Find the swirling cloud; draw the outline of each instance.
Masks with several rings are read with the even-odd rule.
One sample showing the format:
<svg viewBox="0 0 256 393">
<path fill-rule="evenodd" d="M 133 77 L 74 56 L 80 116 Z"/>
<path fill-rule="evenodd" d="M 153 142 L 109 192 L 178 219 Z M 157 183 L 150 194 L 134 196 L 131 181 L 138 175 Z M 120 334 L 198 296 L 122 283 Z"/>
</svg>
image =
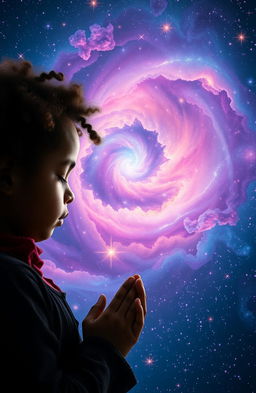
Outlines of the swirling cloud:
<svg viewBox="0 0 256 393">
<path fill-rule="evenodd" d="M 151 14 L 132 9 L 127 10 L 112 23 L 114 31 L 110 29 L 107 40 L 101 29 L 93 27 L 89 45 L 81 32 L 71 41 L 88 56 L 88 48 L 113 49 L 93 63 L 94 79 L 86 82 L 87 100 L 101 107 L 101 112 L 93 116 L 91 123 L 103 138 L 103 145 L 95 146 L 85 137 L 82 142 L 76 169 L 70 177 L 70 184 L 76 196 L 76 202 L 70 206 L 70 214 L 59 240 L 52 238 L 45 243 L 46 259 L 51 261 L 51 275 L 59 284 L 64 274 L 67 285 L 81 287 L 79 275 L 83 276 L 86 287 L 94 290 L 90 278 L 97 276 L 99 283 L 106 283 L 109 278 L 118 280 L 129 273 L 140 272 L 151 275 L 173 261 L 178 254 L 182 255 L 182 260 L 194 269 L 210 260 L 216 239 L 231 242 L 227 231 L 220 234 L 220 228 L 235 226 L 239 220 L 238 208 L 246 199 L 246 187 L 255 178 L 256 148 L 256 139 L 235 93 L 240 86 L 235 76 L 218 65 L 218 58 L 209 53 L 199 34 L 192 40 L 175 28 L 167 39 Z M 128 15 L 133 21 L 133 28 L 128 26 L 124 33 L 121 27 L 126 26 Z M 71 72 L 63 61 L 62 73 Z M 143 36 L 141 28 L 142 17 L 145 21 Z M 118 46 L 113 45 L 112 32 Z M 84 67 L 89 67 L 90 63 L 85 62 Z M 61 267 L 57 262 L 61 258 Z"/>
</svg>

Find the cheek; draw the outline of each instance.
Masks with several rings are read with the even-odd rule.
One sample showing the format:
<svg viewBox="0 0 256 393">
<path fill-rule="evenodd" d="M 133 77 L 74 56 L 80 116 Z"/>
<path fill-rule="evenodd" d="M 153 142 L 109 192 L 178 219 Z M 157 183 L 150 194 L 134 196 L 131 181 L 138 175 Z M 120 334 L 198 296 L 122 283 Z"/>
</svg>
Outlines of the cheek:
<svg viewBox="0 0 256 393">
<path fill-rule="evenodd" d="M 64 191 L 65 193 L 64 187 L 61 182 L 61 181 L 58 179 L 51 183 L 51 187 L 48 190 L 48 195 L 49 195 L 48 199 L 53 200 L 58 203 L 58 202 L 62 202 L 62 201 L 64 198 Z"/>
<path fill-rule="evenodd" d="M 42 220 L 45 220 L 45 222 L 50 222 L 54 221 L 63 214 L 64 210 L 64 206 L 63 199 L 64 199 L 63 192 L 63 188 L 62 186 L 54 183 L 47 193 L 46 191 L 40 201 L 41 209 L 41 213 L 40 215 Z"/>
<path fill-rule="evenodd" d="M 41 223 L 43 222 L 48 223 L 56 219 L 63 214 L 64 208 L 64 197 L 65 189 L 60 180 L 56 177 L 51 176 L 49 179 L 40 177 L 40 180 L 32 184 L 24 190 L 20 190 L 23 192 L 19 196 L 16 203 L 17 209 L 14 214 L 19 215 L 25 222 L 30 221 L 29 216 L 34 223 L 34 219 L 35 220 Z"/>
<path fill-rule="evenodd" d="M 55 210 L 58 209 L 58 205 L 61 205 L 60 208 L 62 208 L 62 205 L 64 197 L 64 188 L 61 182 L 62 181 L 59 181 L 57 177 L 52 177 L 47 181 L 43 182 L 40 187 L 36 192 L 36 200 L 40 203 L 43 208 L 44 205 L 47 209 L 51 210 Z"/>
</svg>

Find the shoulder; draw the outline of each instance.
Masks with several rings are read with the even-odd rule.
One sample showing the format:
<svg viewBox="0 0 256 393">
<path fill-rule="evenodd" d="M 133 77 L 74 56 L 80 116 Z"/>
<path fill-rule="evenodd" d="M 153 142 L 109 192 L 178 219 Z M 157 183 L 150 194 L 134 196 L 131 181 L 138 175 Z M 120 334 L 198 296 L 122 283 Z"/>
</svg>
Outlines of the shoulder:
<svg viewBox="0 0 256 393">
<path fill-rule="evenodd" d="M 45 297 L 46 293 L 44 284 L 40 275 L 30 266 L 25 262 L 17 258 L 7 254 L 0 252 L 0 293 L 4 294 L 4 292 L 8 293 L 8 297 L 12 294 L 19 294 L 27 292 L 40 295 L 41 298 Z"/>
<path fill-rule="evenodd" d="M 6 276 L 1 275 L 2 279 L 9 276 L 11 273 L 15 274 L 22 274 L 27 276 L 28 277 L 33 278 L 36 280 L 40 277 L 38 273 L 27 263 L 24 261 L 18 258 L 8 254 L 0 252 L 0 272 L 4 274 L 6 274 Z"/>
</svg>

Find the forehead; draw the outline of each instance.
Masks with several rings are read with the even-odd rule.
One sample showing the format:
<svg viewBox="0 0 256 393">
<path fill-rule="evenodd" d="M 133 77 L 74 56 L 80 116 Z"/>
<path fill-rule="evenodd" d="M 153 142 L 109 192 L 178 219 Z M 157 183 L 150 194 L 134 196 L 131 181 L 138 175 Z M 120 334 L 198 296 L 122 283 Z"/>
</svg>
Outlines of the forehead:
<svg viewBox="0 0 256 393">
<path fill-rule="evenodd" d="M 56 121 L 55 133 L 57 131 L 58 143 L 58 148 L 55 150 L 54 155 L 57 160 L 60 160 L 63 165 L 69 161 L 76 161 L 80 146 L 80 141 L 78 133 L 74 123 L 71 119 L 67 118 L 61 118 Z"/>
</svg>

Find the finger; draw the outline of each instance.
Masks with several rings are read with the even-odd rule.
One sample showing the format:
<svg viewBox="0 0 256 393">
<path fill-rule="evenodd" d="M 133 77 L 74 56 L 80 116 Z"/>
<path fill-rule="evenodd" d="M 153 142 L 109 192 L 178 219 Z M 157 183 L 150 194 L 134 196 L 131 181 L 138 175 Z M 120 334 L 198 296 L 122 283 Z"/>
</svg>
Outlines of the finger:
<svg viewBox="0 0 256 393">
<path fill-rule="evenodd" d="M 135 320 L 137 310 L 136 309 L 134 306 L 135 299 L 138 298 L 138 292 L 136 288 L 136 282 L 135 282 L 126 298 L 122 304 L 119 310 L 119 311 L 124 313 L 125 318 L 130 321 L 134 321 L 134 318 Z"/>
<path fill-rule="evenodd" d="M 143 283 L 141 279 L 137 279 L 139 280 L 136 280 L 136 288 L 138 295 L 139 299 L 140 297 L 141 302 L 144 312 L 144 318 L 147 312 L 146 298 L 146 294 L 145 289 Z"/>
<path fill-rule="evenodd" d="M 127 302 L 127 308 L 125 316 L 125 320 L 126 319 L 128 324 L 131 326 L 134 321 L 136 317 L 137 309 L 137 307 L 135 303 L 135 299 L 138 298 L 138 294 L 134 284 L 134 290 L 133 295 L 129 300 L 130 302 L 129 307 Z"/>
<path fill-rule="evenodd" d="M 131 276 L 124 282 L 117 292 L 107 308 L 108 309 L 114 312 L 116 312 L 119 308 L 130 289 L 133 284 L 134 284 L 135 278 L 132 276 Z"/>
<path fill-rule="evenodd" d="M 132 326 L 132 330 L 134 335 L 136 339 L 138 338 L 142 330 L 144 323 L 144 313 L 143 308 L 141 302 L 136 299 L 135 301 L 136 313 L 136 318 Z"/>
<path fill-rule="evenodd" d="M 125 317 L 123 318 L 127 318 L 127 314 L 129 310 L 133 305 L 135 298 L 138 297 L 137 292 L 135 285 L 135 281 L 130 288 L 130 289 L 127 294 L 120 306 L 118 310 L 119 315 Z"/>
</svg>

